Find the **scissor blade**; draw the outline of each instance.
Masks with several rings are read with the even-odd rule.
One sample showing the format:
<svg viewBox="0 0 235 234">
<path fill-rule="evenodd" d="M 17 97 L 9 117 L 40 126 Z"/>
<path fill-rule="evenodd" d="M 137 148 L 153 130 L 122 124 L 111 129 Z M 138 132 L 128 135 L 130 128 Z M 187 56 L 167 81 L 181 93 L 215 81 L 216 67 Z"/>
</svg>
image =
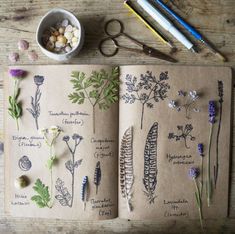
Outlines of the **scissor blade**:
<svg viewBox="0 0 235 234">
<path fill-rule="evenodd" d="M 153 57 L 163 60 L 170 62 L 176 63 L 178 61 L 173 58 L 153 48 L 149 47 L 145 45 L 143 45 L 143 51 L 145 54 L 150 56 Z"/>
</svg>

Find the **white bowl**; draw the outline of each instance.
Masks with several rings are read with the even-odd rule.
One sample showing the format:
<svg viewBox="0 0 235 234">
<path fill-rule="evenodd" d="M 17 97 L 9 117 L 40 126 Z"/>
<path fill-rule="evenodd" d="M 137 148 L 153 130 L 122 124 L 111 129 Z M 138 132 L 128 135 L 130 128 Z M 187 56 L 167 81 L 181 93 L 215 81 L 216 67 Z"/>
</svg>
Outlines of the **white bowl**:
<svg viewBox="0 0 235 234">
<path fill-rule="evenodd" d="M 82 47 L 84 42 L 84 31 L 83 27 L 80 22 L 76 17 L 75 15 L 68 11 L 60 8 L 54 8 L 44 15 L 39 24 L 37 29 L 36 36 L 36 40 L 40 48 L 44 54 L 50 58 L 51 58 L 58 61 L 64 61 L 68 60 L 78 54 Z M 71 51 L 63 54 L 54 53 L 46 49 L 42 42 L 42 38 L 43 32 L 52 26 L 53 27 L 57 23 L 63 21 L 64 19 L 68 19 L 71 25 L 72 25 L 78 28 L 80 33 L 78 40 L 79 38 L 79 40 L 75 48 L 74 46 Z"/>
</svg>

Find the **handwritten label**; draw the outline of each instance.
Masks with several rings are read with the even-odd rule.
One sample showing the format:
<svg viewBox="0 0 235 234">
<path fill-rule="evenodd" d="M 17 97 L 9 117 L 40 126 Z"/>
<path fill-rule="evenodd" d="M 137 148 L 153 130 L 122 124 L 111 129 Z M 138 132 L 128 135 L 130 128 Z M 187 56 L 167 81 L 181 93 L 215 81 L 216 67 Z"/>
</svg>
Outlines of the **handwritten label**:
<svg viewBox="0 0 235 234">
<path fill-rule="evenodd" d="M 106 158 L 113 157 L 114 155 L 113 151 L 111 149 L 111 143 L 112 145 L 115 141 L 114 140 L 105 138 L 106 139 L 99 139 L 91 138 L 91 143 L 94 144 L 95 144 L 95 150 L 94 157 L 97 158 Z"/>
<path fill-rule="evenodd" d="M 14 199 L 14 201 L 11 201 L 11 205 L 16 206 L 26 206 L 30 205 L 30 202 L 28 200 L 27 195 L 23 194 L 15 194 Z"/>
<path fill-rule="evenodd" d="M 163 203 L 167 208 L 167 209 L 164 213 L 164 217 L 184 217 L 188 216 L 188 212 L 184 211 L 182 211 L 182 207 L 185 210 L 185 206 L 188 205 L 188 201 L 187 200 L 183 198 L 184 199 L 170 200 L 164 200 Z"/>
<path fill-rule="evenodd" d="M 110 216 L 112 215 L 112 211 L 111 207 L 115 206 L 114 205 L 110 198 L 105 198 L 103 199 L 92 199 L 90 200 L 91 206 L 93 210 L 98 209 L 99 215 L 100 216 Z"/>
<path fill-rule="evenodd" d="M 78 118 L 81 116 L 86 117 L 84 116 L 89 116 L 89 114 L 85 112 L 77 111 L 73 112 L 69 112 L 59 111 L 60 112 L 52 111 L 48 111 L 50 117 L 56 117 L 61 118 L 61 124 L 66 125 L 77 125 L 82 126 L 84 125 L 84 121 L 82 118 Z"/>
<path fill-rule="evenodd" d="M 187 165 L 194 164 L 194 160 L 193 160 L 191 155 L 181 155 L 167 154 L 166 156 L 169 163 L 173 164 L 174 165 Z"/>
<path fill-rule="evenodd" d="M 19 147 L 32 147 L 41 148 L 42 144 L 42 142 L 40 141 L 44 140 L 44 137 L 36 136 L 29 136 L 31 137 L 23 136 L 19 136 L 13 135 L 12 138 L 13 141 L 16 142 Z"/>
</svg>

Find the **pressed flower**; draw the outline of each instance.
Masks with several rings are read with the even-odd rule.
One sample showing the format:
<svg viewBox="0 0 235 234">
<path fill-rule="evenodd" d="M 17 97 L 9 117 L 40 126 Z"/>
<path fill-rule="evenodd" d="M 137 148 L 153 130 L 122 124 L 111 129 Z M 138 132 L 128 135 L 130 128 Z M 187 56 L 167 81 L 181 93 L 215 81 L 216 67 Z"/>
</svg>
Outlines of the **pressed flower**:
<svg viewBox="0 0 235 234">
<path fill-rule="evenodd" d="M 78 134 L 73 134 L 72 139 L 75 140 L 82 140 L 84 138 Z"/>
<path fill-rule="evenodd" d="M 22 39 L 18 41 L 18 49 L 21 50 L 27 50 L 29 47 L 29 43 L 25 40 Z"/>
<path fill-rule="evenodd" d="M 22 78 L 26 75 L 26 71 L 25 71 L 21 69 L 11 69 L 10 68 L 9 73 L 13 78 Z"/>
<path fill-rule="evenodd" d="M 190 91 L 189 93 L 189 97 L 194 101 L 199 98 L 199 96 L 197 92 L 198 91 L 193 90 L 195 91 Z"/>
<path fill-rule="evenodd" d="M 189 177 L 193 179 L 196 179 L 199 175 L 199 169 L 195 167 L 191 167 L 188 172 Z"/>
<path fill-rule="evenodd" d="M 87 193 L 88 187 L 88 176 L 84 176 L 82 181 L 81 190 L 81 202 L 82 200 L 84 207 L 84 211 L 86 207 L 86 204 L 88 192 Z"/>
<path fill-rule="evenodd" d="M 178 93 L 179 96 L 185 97 L 186 96 L 186 92 L 182 91 L 184 90 L 179 90 Z"/>
<path fill-rule="evenodd" d="M 171 100 L 168 105 L 168 107 L 173 109 L 177 107 L 176 102 L 177 101 Z"/>
<path fill-rule="evenodd" d="M 202 211 L 202 206 L 201 193 L 200 193 L 197 181 L 197 177 L 198 177 L 200 173 L 199 169 L 195 167 L 191 167 L 188 172 L 189 177 L 192 179 L 193 179 L 196 191 L 195 192 L 195 196 L 196 204 L 198 208 L 199 214 L 200 224 L 202 229 L 203 229 L 202 218 L 203 220 Z"/>
<path fill-rule="evenodd" d="M 48 129 L 46 128 L 42 128 L 38 130 L 38 133 L 41 135 L 45 135 L 43 134 L 48 133 Z"/>
<path fill-rule="evenodd" d="M 199 143 L 198 146 L 198 152 L 200 156 L 204 156 L 203 155 L 204 148 L 202 143 Z"/>
<path fill-rule="evenodd" d="M 208 114 L 209 120 L 208 118 L 210 125 L 209 142 L 208 150 L 207 165 L 207 199 L 208 207 L 210 206 L 212 194 L 212 187 L 211 174 L 210 169 L 211 145 L 213 133 L 213 126 L 216 121 L 216 105 L 215 101 L 211 100 L 210 99 L 208 106 Z"/>
</svg>

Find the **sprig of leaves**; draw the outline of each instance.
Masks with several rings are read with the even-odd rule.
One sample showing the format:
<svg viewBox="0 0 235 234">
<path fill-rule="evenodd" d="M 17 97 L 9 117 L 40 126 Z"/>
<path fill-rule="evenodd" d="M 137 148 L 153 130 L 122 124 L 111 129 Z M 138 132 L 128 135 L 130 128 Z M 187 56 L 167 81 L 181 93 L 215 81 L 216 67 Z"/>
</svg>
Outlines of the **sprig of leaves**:
<svg viewBox="0 0 235 234">
<path fill-rule="evenodd" d="M 103 69 L 99 71 L 93 71 L 89 77 L 86 77 L 85 73 L 77 71 L 72 72 L 71 78 L 71 83 L 73 84 L 73 88 L 74 92 L 73 92 L 68 96 L 72 103 L 76 103 L 80 105 L 85 103 L 86 98 L 93 107 L 93 130 L 94 132 L 95 116 L 95 106 L 99 105 L 98 106 L 100 110 L 106 110 L 110 108 L 112 104 L 116 103 L 118 101 L 119 77 L 119 69 L 120 68 L 116 67 L 112 69 L 111 73 Z"/>
<path fill-rule="evenodd" d="M 21 102 L 18 102 L 18 98 L 20 93 L 20 88 L 15 87 L 15 91 L 16 90 L 14 95 L 13 96 L 9 96 L 9 105 L 8 112 L 11 117 L 16 120 L 17 128 L 18 131 L 19 129 L 18 119 L 21 117 L 22 113 L 22 106 Z M 16 87 L 16 82 L 15 85 Z"/>
<path fill-rule="evenodd" d="M 34 191 L 37 192 L 37 195 L 33 195 L 35 196 L 31 197 L 31 200 L 35 202 L 39 208 L 43 208 L 46 207 L 51 208 L 51 206 L 49 205 L 51 198 L 49 192 L 48 186 L 44 185 L 40 179 L 37 179 L 34 186 L 33 187 Z"/>
</svg>

